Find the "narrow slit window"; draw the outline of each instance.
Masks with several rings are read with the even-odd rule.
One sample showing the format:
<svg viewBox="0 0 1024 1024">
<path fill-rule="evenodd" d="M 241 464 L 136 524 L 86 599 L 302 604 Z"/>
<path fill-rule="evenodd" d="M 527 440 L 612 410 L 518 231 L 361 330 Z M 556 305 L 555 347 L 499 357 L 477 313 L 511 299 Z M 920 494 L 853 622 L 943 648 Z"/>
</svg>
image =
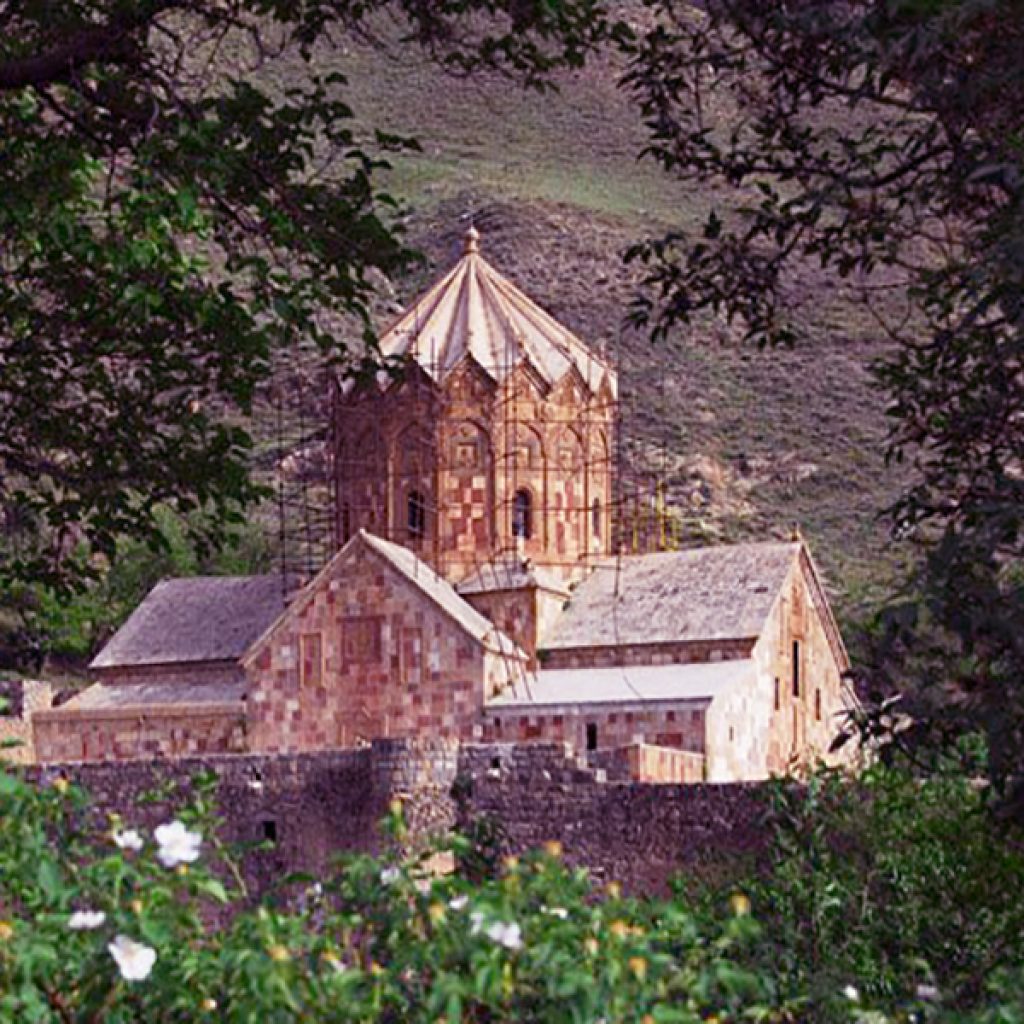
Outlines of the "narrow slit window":
<svg viewBox="0 0 1024 1024">
<path fill-rule="evenodd" d="M 426 532 L 426 504 L 423 494 L 416 489 L 408 493 L 407 504 L 407 528 L 409 537 L 413 539 L 422 539 Z"/>
<path fill-rule="evenodd" d="M 532 497 L 529 491 L 524 488 L 519 490 L 515 493 L 513 507 L 512 530 L 513 536 L 528 539 L 533 536 L 532 507 Z"/>
<path fill-rule="evenodd" d="M 801 676 L 800 653 L 800 646 L 799 641 L 793 641 L 792 646 L 792 691 L 794 697 L 799 697 L 801 692 Z"/>
<path fill-rule="evenodd" d="M 300 636 L 300 680 L 302 685 L 320 685 L 323 680 L 323 651 L 322 636 L 320 632 L 305 633 Z"/>
<path fill-rule="evenodd" d="M 350 507 L 347 503 L 342 506 L 341 513 L 341 537 L 342 543 L 346 542 L 351 538 L 352 534 L 351 511 Z"/>
<path fill-rule="evenodd" d="M 815 690 L 815 719 L 820 722 L 822 719 L 822 704 L 821 691 L 820 688 Z"/>
<path fill-rule="evenodd" d="M 774 708 L 777 712 L 781 707 L 781 689 L 779 677 L 774 677 Z"/>
<path fill-rule="evenodd" d="M 592 531 L 596 539 L 600 539 L 602 534 L 602 506 L 599 498 L 595 498 L 592 505 Z"/>
<path fill-rule="evenodd" d="M 587 723 L 586 730 L 586 750 L 597 750 L 598 740 L 598 732 L 597 723 Z"/>
</svg>

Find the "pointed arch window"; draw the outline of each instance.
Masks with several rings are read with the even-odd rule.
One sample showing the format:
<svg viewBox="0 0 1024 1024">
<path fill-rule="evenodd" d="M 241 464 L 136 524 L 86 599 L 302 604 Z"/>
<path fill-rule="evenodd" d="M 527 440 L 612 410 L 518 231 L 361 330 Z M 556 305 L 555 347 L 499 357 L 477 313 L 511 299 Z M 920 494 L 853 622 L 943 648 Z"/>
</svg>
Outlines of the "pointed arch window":
<svg viewBox="0 0 1024 1024">
<path fill-rule="evenodd" d="M 407 531 L 410 538 L 415 539 L 422 539 L 426 533 L 426 503 L 423 493 L 417 490 L 411 490 L 407 496 Z"/>
<path fill-rule="evenodd" d="M 524 487 L 515 492 L 513 503 L 512 528 L 512 536 L 527 539 L 533 536 L 533 504 L 531 492 Z"/>
</svg>

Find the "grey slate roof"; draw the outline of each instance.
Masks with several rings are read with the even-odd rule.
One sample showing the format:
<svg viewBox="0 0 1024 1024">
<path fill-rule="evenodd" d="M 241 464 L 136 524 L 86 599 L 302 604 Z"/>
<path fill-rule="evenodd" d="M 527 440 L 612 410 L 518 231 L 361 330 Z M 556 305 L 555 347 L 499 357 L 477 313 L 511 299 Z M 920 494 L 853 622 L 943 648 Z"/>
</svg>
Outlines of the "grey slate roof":
<svg viewBox="0 0 1024 1024">
<path fill-rule="evenodd" d="M 204 705 L 241 704 L 246 694 L 246 682 L 228 683 L 201 683 L 167 682 L 114 685 L 94 684 L 57 709 L 61 712 L 90 711 L 138 710 L 142 712 L 180 705 L 185 705 L 200 711 Z"/>
<path fill-rule="evenodd" d="M 488 619 L 461 597 L 451 585 L 407 548 L 372 535 L 361 529 L 352 541 L 361 541 L 378 554 L 415 585 L 470 634 L 486 647 L 496 652 L 525 660 L 527 655 Z"/>
<path fill-rule="evenodd" d="M 215 576 L 170 579 L 158 583 L 91 663 L 91 669 L 146 666 L 158 664 L 237 660 L 277 617 L 285 607 L 282 579 L 279 575 L 241 577 Z"/>
<path fill-rule="evenodd" d="M 552 649 L 745 638 L 758 636 L 801 547 L 800 542 L 769 542 L 720 546 L 623 557 L 602 564 L 576 589 L 545 646 Z"/>
<path fill-rule="evenodd" d="M 535 587 L 568 595 L 569 591 L 566 585 L 551 572 L 519 557 L 498 557 L 478 568 L 455 586 L 459 594 L 473 594 Z"/>
<path fill-rule="evenodd" d="M 643 666 L 542 670 L 524 680 L 520 680 L 487 703 L 487 710 L 518 709 L 524 707 L 663 701 L 707 701 L 733 687 L 756 677 L 756 665 L 752 659 L 737 659 L 717 662 Z"/>
</svg>

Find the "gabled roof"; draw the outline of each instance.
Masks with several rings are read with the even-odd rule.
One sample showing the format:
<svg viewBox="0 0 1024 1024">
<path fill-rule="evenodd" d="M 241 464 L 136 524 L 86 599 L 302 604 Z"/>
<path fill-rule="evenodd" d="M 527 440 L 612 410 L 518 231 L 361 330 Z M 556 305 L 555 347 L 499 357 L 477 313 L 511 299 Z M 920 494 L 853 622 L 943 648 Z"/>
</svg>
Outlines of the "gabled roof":
<svg viewBox="0 0 1024 1024">
<path fill-rule="evenodd" d="M 358 546 L 365 547 L 403 576 L 469 635 L 488 650 L 523 661 L 528 660 L 525 652 L 457 593 L 451 585 L 407 548 L 384 540 L 360 529 L 311 581 L 295 597 L 285 612 L 274 621 L 250 647 L 243 660 L 247 663 L 252 661 L 280 623 L 301 611 L 325 581 L 334 576 L 340 564 L 348 558 Z"/>
<path fill-rule="evenodd" d="M 622 557 L 602 563 L 579 585 L 545 646 L 553 649 L 578 647 L 757 638 L 803 546 L 798 542 L 771 542 L 730 545 Z"/>
<path fill-rule="evenodd" d="M 551 388 L 563 379 L 573 367 L 594 394 L 606 380 L 614 395 L 617 386 L 615 373 L 581 341 L 500 274 L 479 253 L 479 233 L 473 228 L 467 233 L 465 251 L 458 263 L 439 281 L 413 303 L 381 337 L 380 349 L 386 356 L 412 358 L 439 384 L 468 357 L 475 361 L 493 380 L 501 382 L 525 359 Z"/>
<path fill-rule="evenodd" d="M 706 703 L 725 692 L 756 677 L 756 663 L 749 658 L 716 662 L 575 669 L 545 669 L 521 679 L 487 702 L 486 710 L 520 709 L 524 707 L 663 701 L 688 701 Z"/>
<path fill-rule="evenodd" d="M 286 586 L 279 575 L 255 576 L 206 576 L 170 579 L 159 582 L 92 661 L 90 669 L 104 669 L 178 663 L 238 660 L 248 648 L 280 614 L 285 605 Z"/>
<path fill-rule="evenodd" d="M 413 583 L 466 631 L 488 649 L 525 660 L 527 655 L 488 619 L 462 598 L 450 584 L 407 548 L 380 538 L 361 529 L 353 540 L 359 539 Z"/>
<path fill-rule="evenodd" d="M 552 572 L 518 556 L 500 556 L 476 569 L 455 586 L 458 593 L 464 595 L 523 589 L 533 587 L 568 595 L 568 587 Z"/>
<path fill-rule="evenodd" d="M 136 711 L 140 713 L 186 707 L 197 712 L 211 709 L 220 710 L 237 705 L 237 711 L 244 707 L 247 685 L 246 681 L 205 683 L 161 681 L 122 685 L 93 684 L 53 711 L 54 716 L 77 712 L 116 711 Z"/>
</svg>

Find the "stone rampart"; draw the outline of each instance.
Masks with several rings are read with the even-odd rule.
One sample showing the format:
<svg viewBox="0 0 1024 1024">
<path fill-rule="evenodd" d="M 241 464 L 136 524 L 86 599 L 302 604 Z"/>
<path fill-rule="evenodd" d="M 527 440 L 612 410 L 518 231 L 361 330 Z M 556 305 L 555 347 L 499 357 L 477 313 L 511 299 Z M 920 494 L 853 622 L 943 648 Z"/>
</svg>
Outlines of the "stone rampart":
<svg viewBox="0 0 1024 1024">
<path fill-rule="evenodd" d="M 319 872 L 338 852 L 379 849 L 383 841 L 377 826 L 394 798 L 402 799 L 412 841 L 487 817 L 499 825 L 504 851 L 520 853 L 555 839 L 562 843 L 569 864 L 587 866 L 598 879 L 621 881 L 631 891 L 664 891 L 667 880 L 681 869 L 759 853 L 766 845 L 764 789 L 757 785 L 672 785 L 605 781 L 605 774 L 589 767 L 564 744 L 459 745 L 455 742 L 383 740 L 361 749 L 273 756 L 223 755 L 187 759 L 33 766 L 25 770 L 44 784 L 65 776 L 91 792 L 100 822 L 110 813 L 120 814 L 126 826 L 149 828 L 167 819 L 184 802 L 198 773 L 213 773 L 217 800 L 225 819 L 222 837 L 228 841 L 273 841 L 269 848 L 246 855 L 244 872 L 255 891 L 263 891 L 291 871 Z M 152 802 L 141 799 L 149 792 L 160 796 Z"/>
<path fill-rule="evenodd" d="M 763 857 L 770 841 L 767 793 L 764 784 L 665 784 L 601 781 L 602 775 L 573 760 L 564 746 L 536 744 L 464 747 L 458 788 L 461 827 L 474 817 L 484 816 L 501 825 L 505 852 L 520 853 L 553 840 L 562 843 L 568 863 L 587 867 L 596 878 L 620 882 L 630 892 L 665 893 L 669 878 L 686 869 L 716 873 L 723 862 Z"/>
</svg>

